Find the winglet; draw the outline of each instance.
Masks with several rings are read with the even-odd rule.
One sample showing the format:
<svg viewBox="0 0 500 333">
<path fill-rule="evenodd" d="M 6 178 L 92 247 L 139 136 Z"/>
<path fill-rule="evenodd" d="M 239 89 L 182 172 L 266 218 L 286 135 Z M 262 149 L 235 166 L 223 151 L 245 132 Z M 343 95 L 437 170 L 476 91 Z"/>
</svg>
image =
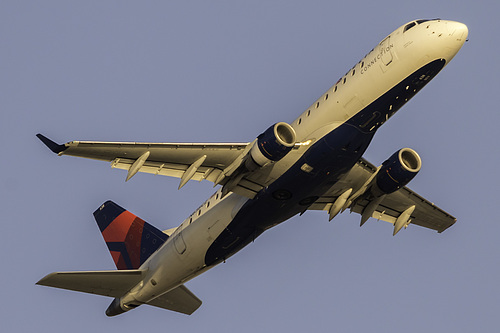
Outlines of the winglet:
<svg viewBox="0 0 500 333">
<path fill-rule="evenodd" d="M 68 148 L 63 144 L 58 144 L 41 134 L 37 134 L 36 136 L 53 152 L 57 154 L 61 153 L 62 152 Z"/>
</svg>

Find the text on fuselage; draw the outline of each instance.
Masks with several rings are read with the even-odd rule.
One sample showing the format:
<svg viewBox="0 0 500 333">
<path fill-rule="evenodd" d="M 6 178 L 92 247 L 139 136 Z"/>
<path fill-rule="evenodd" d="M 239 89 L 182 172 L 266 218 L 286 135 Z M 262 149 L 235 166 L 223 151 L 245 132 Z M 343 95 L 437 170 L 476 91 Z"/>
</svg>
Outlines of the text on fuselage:
<svg viewBox="0 0 500 333">
<path fill-rule="evenodd" d="M 361 62 L 361 74 L 363 74 L 367 71 L 380 60 L 386 54 L 391 53 L 391 49 L 393 48 L 393 44 L 389 44 L 381 48 L 377 55 L 373 57 L 371 61 L 365 61 Z M 370 57 L 369 53 L 365 58 L 365 59 Z"/>
</svg>

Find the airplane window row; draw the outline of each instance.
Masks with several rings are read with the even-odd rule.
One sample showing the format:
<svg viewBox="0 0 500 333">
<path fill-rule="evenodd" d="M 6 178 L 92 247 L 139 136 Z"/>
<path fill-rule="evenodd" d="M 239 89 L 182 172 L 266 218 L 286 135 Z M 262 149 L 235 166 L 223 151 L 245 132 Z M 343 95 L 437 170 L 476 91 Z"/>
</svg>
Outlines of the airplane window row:
<svg viewBox="0 0 500 333">
<path fill-rule="evenodd" d="M 218 198 L 222 199 L 222 196 L 219 196 L 219 190 L 216 194 L 215 199 L 217 201 L 220 199 Z M 200 207 L 197 212 L 197 215 L 200 216 L 201 216 L 202 210 L 202 208 Z M 206 207 L 209 208 L 211 203 L 209 199 L 206 203 Z M 191 224 L 193 221 L 193 213 L 190 218 L 189 220 L 189 224 Z"/>
<path fill-rule="evenodd" d="M 342 84 L 346 84 L 347 80 L 347 76 L 349 76 L 349 71 L 351 74 L 351 76 L 355 76 L 356 72 L 356 65 L 344 75 L 343 78 L 339 79 L 332 90 L 333 93 L 337 92 L 339 83 L 342 82 Z M 364 61 L 361 61 L 357 63 L 360 64 L 360 68 L 364 68 Z M 325 102 L 329 98 L 329 94 L 327 92 L 324 97 Z M 302 118 L 297 119 L 297 123 L 299 126 L 302 122 Z M 319 100 L 315 105 L 315 108 L 319 108 L 320 104 Z M 307 112 L 306 116 L 309 117 L 311 112 L 310 108 Z M 373 48 L 370 52 L 370 54 L 373 50 Z"/>
</svg>

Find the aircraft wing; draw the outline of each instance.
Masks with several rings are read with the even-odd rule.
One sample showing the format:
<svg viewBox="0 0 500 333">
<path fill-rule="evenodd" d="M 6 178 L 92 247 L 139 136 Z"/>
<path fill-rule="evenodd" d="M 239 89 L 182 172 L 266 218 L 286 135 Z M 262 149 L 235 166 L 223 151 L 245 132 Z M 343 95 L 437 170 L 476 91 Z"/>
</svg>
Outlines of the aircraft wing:
<svg viewBox="0 0 500 333">
<path fill-rule="evenodd" d="M 73 141 L 63 144 L 58 144 L 39 133 L 37 137 L 55 153 L 59 155 L 68 155 L 110 162 L 112 168 L 128 170 L 127 181 L 138 172 L 141 172 L 180 178 L 179 189 L 191 179 L 200 181 L 205 179 L 217 184 L 224 184 L 230 178 L 221 176 L 221 174 L 229 175 L 239 166 L 251 147 L 252 143 L 155 143 L 121 142 Z M 252 174 L 241 179 L 232 191 L 250 198 L 254 197 L 256 193 L 262 189 L 263 185 L 255 181 Z"/>
<path fill-rule="evenodd" d="M 422 197 L 407 187 L 404 187 L 384 197 L 372 214 L 371 217 L 391 223 L 395 224 L 398 218 L 410 207 L 415 206 L 415 209 L 410 213 L 410 223 L 438 231 L 440 233 L 444 231 L 456 222 L 456 218 L 446 212 Z M 361 189 L 373 174 L 377 171 L 377 167 L 362 158 L 352 169 L 351 171 L 338 182 L 324 195 L 317 200 L 309 209 L 329 211 L 336 199 L 347 189 L 352 188 L 354 193 Z M 363 193 L 353 201 L 350 207 L 351 212 L 361 214 L 374 198 L 367 193 Z"/>
</svg>

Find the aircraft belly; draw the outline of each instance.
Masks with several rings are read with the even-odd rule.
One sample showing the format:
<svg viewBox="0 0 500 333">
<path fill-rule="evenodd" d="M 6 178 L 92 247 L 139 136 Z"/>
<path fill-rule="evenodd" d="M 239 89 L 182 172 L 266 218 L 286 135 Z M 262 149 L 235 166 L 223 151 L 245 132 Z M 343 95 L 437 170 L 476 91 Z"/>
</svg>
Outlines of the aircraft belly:
<svg viewBox="0 0 500 333">
<path fill-rule="evenodd" d="M 299 213 L 303 212 L 334 184 L 340 177 L 349 171 L 362 155 L 373 137 L 373 133 L 363 133 L 350 124 L 343 124 L 320 140 L 307 150 L 299 160 L 278 179 L 269 186 L 258 193 L 256 197 L 245 204 L 227 227 L 209 248 L 205 258 L 206 265 L 213 265 L 228 258 L 252 241 L 267 229 L 280 223 Z"/>
<path fill-rule="evenodd" d="M 292 166 L 278 179 L 258 193 L 255 198 L 246 202 L 239 212 L 208 249 L 204 262 L 208 266 L 216 264 L 226 259 L 247 245 L 267 229 L 280 223 L 299 213 L 303 212 L 352 168 L 362 155 L 368 146 L 376 130 L 432 79 L 446 64 L 445 59 L 438 59 L 427 64 L 408 76 L 345 122 L 314 142 Z"/>
</svg>

